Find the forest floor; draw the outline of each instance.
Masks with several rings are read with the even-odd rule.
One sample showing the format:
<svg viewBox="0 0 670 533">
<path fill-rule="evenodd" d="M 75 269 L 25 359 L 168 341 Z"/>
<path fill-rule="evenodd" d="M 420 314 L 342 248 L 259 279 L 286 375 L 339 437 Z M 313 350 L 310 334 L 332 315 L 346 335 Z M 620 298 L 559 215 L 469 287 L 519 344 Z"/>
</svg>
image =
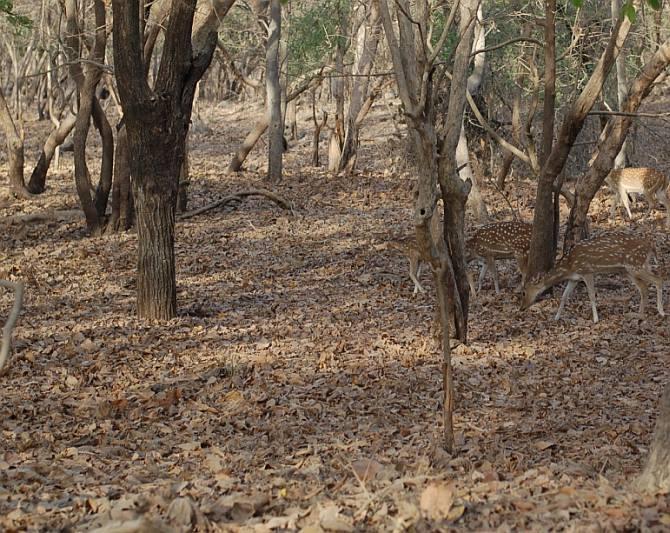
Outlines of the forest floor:
<svg viewBox="0 0 670 533">
<path fill-rule="evenodd" d="M 80 531 L 141 516 L 163 521 L 177 531 L 388 531 L 483 530 L 658 531 L 670 529 L 670 502 L 666 495 L 640 496 L 630 489 L 648 454 L 660 394 L 667 378 L 670 335 L 667 318 L 656 315 L 654 294 L 645 318 L 637 317 L 638 292 L 622 278 L 599 276 L 597 284 L 600 322 L 594 325 L 584 287 L 578 287 L 560 321 L 553 321 L 560 291 L 523 313 L 518 308 L 518 274 L 512 262 L 499 262 L 503 291 L 496 296 L 490 277 L 470 308 L 469 344 L 454 349 L 457 451 L 452 457 L 441 449 L 441 356 L 431 330 L 434 296 L 429 272 L 421 278 L 429 293 L 413 296 L 405 257 L 387 247 L 388 241 L 411 234 L 411 175 L 400 170 L 404 152 L 381 108 L 364 133 L 357 173 L 344 179 L 310 166 L 311 127 L 305 120 L 299 126 L 308 133 L 286 153 L 286 179 L 274 190 L 293 204 L 292 213 L 261 197 L 178 222 L 176 243 L 179 317 L 164 324 L 135 319 L 136 232 L 88 238 L 82 220 L 9 223 L 7 216 L 77 208 L 71 154 L 49 175 L 47 193 L 26 202 L 0 198 L 0 277 L 26 281 L 25 306 L 14 334 L 16 350 L 0 383 L 0 529 L 4 531 Z M 264 145 L 254 151 L 245 172 L 229 177 L 224 172 L 232 151 L 255 120 L 248 108 L 220 106 L 206 111 L 210 133 L 195 133 L 191 145 L 191 208 L 252 187 L 266 187 L 261 173 Z M 661 210 L 647 215 L 642 201 L 635 207 L 635 223 L 607 219 L 611 194 L 601 191 L 593 204 L 593 228 L 630 227 L 657 242 L 657 273 L 670 280 L 670 242 Z M 510 204 L 531 221 L 534 185 L 513 178 L 509 206 L 489 185 L 484 191 L 493 219 L 510 219 Z M 48 125 L 28 122 L 28 170 Z M 7 316 L 12 295 L 0 294 L 0 320 Z M 97 174 L 98 147 L 91 149 L 91 173 Z"/>
</svg>

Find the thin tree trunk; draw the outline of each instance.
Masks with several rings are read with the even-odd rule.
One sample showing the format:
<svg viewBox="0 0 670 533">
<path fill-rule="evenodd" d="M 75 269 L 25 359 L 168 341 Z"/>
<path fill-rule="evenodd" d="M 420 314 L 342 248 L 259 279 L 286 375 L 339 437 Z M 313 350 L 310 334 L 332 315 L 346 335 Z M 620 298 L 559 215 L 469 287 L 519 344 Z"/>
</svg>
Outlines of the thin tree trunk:
<svg viewBox="0 0 670 533">
<path fill-rule="evenodd" d="M 65 0 L 66 18 L 66 41 L 68 52 L 68 58 L 71 62 L 70 69 L 72 77 L 77 84 L 79 99 L 79 105 L 74 130 L 74 160 L 76 188 L 89 231 L 96 234 L 101 228 L 102 222 L 95 201 L 90 180 L 90 174 L 86 160 L 86 146 L 95 96 L 95 90 L 102 75 L 102 70 L 99 65 L 104 59 L 107 34 L 105 30 L 106 22 L 105 6 L 102 0 L 94 0 L 96 31 L 94 47 L 91 56 L 93 63 L 87 64 L 86 72 L 81 65 L 79 56 L 80 44 L 80 33 L 78 23 L 79 14 L 77 0 Z M 111 179 L 111 167 L 108 175 Z"/>
<path fill-rule="evenodd" d="M 617 97 L 617 109 L 621 110 L 627 95 L 626 57 L 623 49 L 616 60 L 616 75 Z M 625 140 L 614 162 L 614 168 L 624 168 L 626 165 L 627 144 Z M 611 12 L 612 20 L 615 20 L 621 10 L 619 0 L 611 0 Z"/>
<path fill-rule="evenodd" d="M 268 117 L 266 113 L 247 135 L 241 145 L 236 152 L 228 167 L 228 172 L 237 172 L 241 170 L 243 163 L 251 150 L 252 150 L 258 140 L 268 128 Z"/>
<path fill-rule="evenodd" d="M 474 212 L 477 219 L 482 224 L 489 221 L 488 211 L 481 192 L 480 177 L 473 172 L 466 133 L 464 125 L 465 118 L 464 116 L 456 150 L 456 163 L 460 178 L 464 181 L 470 180 L 472 184 L 471 190 L 468 196 L 468 202 Z M 472 95 L 476 95 L 480 89 L 485 67 L 485 53 L 481 52 L 474 56 L 473 69 L 467 80 L 467 90 Z M 485 30 L 482 23 L 483 11 L 481 3 L 478 8 L 472 49 L 473 53 L 486 48 Z"/>
<path fill-rule="evenodd" d="M 94 95 L 93 102 L 92 113 L 93 121 L 101 136 L 102 140 L 102 156 L 100 178 L 95 195 L 95 205 L 98 216 L 100 220 L 104 219 L 112 185 L 114 153 L 114 142 L 112 129 L 104 111 L 97 98 Z"/>
<path fill-rule="evenodd" d="M 130 181 L 130 174 L 128 154 L 128 140 L 125 126 L 122 126 L 117 135 L 117 141 L 115 149 L 113 172 L 112 207 L 112 214 L 109 226 L 114 231 L 126 231 L 132 226 L 134 218 L 133 215 L 133 206 L 134 206 Z"/>
<path fill-rule="evenodd" d="M 59 125 L 50 133 L 45 143 L 37 163 L 31 175 L 28 185 L 28 190 L 34 194 L 40 194 L 45 191 L 46 179 L 49 167 L 58 147 L 63 143 L 74 127 L 76 120 L 76 114 L 69 113 L 66 117 L 61 120 Z"/>
<path fill-rule="evenodd" d="M 30 195 L 25 185 L 23 173 L 24 173 L 24 145 L 11 114 L 1 89 L 0 90 L 0 129 L 5 133 L 9 164 L 9 185 L 10 191 L 15 197 L 28 198 Z"/>
<path fill-rule="evenodd" d="M 369 76 L 373 66 L 381 33 L 380 26 L 379 0 L 373 0 L 369 6 L 369 13 L 367 23 L 361 24 L 356 40 L 356 59 L 353 71 L 356 76 L 353 80 L 345 134 L 341 154 L 339 158 L 338 171 L 347 169 L 347 173 L 353 171 L 359 143 L 359 127 L 360 121 L 359 117 L 370 86 Z"/>
<path fill-rule="evenodd" d="M 529 276 L 548 271 L 553 263 L 555 252 L 554 231 L 555 223 L 553 214 L 554 208 L 553 191 L 561 188 L 563 181 L 559 178 L 574 142 L 582 128 L 585 119 L 597 98 L 618 54 L 624 43 L 631 27 L 631 21 L 624 15 L 619 17 L 607 46 L 582 92 L 570 108 L 564 120 L 555 145 L 549 157 L 543 166 L 539 180 L 533 223 L 533 231 L 529 256 Z M 640 5 L 636 0 L 635 5 Z"/>
<path fill-rule="evenodd" d="M 268 37 L 266 47 L 266 75 L 267 109 L 270 132 L 269 137 L 268 171 L 267 178 L 270 182 L 277 183 L 282 180 L 283 136 L 283 124 L 281 106 L 281 94 L 279 60 L 279 45 L 281 34 L 281 5 L 280 0 L 270 0 L 270 15 L 268 23 Z"/>
</svg>

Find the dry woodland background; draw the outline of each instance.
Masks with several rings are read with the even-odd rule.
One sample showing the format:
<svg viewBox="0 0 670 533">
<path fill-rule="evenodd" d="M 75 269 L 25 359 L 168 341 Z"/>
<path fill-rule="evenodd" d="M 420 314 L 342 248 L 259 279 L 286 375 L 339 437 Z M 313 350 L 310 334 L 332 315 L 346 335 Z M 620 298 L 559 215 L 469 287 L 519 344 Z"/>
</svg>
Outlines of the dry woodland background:
<svg viewBox="0 0 670 533">
<path fill-rule="evenodd" d="M 663 531 L 670 528 L 670 505 L 666 495 L 641 496 L 629 487 L 645 462 L 668 365 L 670 331 L 652 304 L 644 320 L 636 315 L 638 292 L 621 277 L 597 276 L 600 322 L 594 325 L 583 285 L 577 289 L 560 322 L 553 321 L 559 291 L 525 312 L 518 311 L 518 273 L 513 262 L 499 262 L 503 292 L 495 295 L 490 276 L 470 309 L 469 345 L 454 348 L 456 455 L 441 452 L 441 355 L 431 331 L 434 297 L 431 275 L 421 277 L 430 292 L 413 296 L 405 257 L 388 248 L 389 241 L 410 235 L 413 177 L 405 165 L 405 144 L 395 139 L 387 108 L 378 102 L 366 122 L 357 171 L 349 178 L 336 177 L 310 165 L 311 116 L 299 116 L 303 135 L 285 154 L 285 180 L 273 190 L 292 203 L 290 212 L 259 196 L 176 223 L 179 317 L 161 325 L 135 319 L 136 232 L 88 238 L 82 219 L 22 221 L 15 216 L 77 209 L 71 153 L 49 174 L 46 193 L 29 200 L 13 200 L 3 188 L 0 211 L 0 278 L 26 280 L 25 306 L 14 334 L 16 350 L 0 383 L 0 528 L 4 531 L 83 531 L 144 516 L 143 530 L 168 531 L 397 531 L 474 530 Z M 191 142 L 191 208 L 251 187 L 264 187 L 265 144 L 255 149 L 243 173 L 230 176 L 223 171 L 234 148 L 257 118 L 248 105 L 223 104 L 201 111 L 211 133 L 194 132 Z M 657 274 L 670 280 L 670 242 L 661 209 L 647 215 L 641 202 L 634 211 L 636 221 L 608 220 L 611 193 L 600 191 L 591 210 L 592 228 L 632 227 L 658 244 Z M 509 205 L 488 181 L 483 192 L 494 220 L 511 219 L 510 205 L 531 221 L 535 184 L 517 175 L 511 178 Z M 26 120 L 27 169 L 48 131 L 48 123 Z M 641 136 L 636 154 L 659 154 L 668 149 L 662 138 Z M 12 296 L 0 293 L 0 316 L 7 317 Z M 0 175 L 7 175 L 3 151 Z"/>
</svg>

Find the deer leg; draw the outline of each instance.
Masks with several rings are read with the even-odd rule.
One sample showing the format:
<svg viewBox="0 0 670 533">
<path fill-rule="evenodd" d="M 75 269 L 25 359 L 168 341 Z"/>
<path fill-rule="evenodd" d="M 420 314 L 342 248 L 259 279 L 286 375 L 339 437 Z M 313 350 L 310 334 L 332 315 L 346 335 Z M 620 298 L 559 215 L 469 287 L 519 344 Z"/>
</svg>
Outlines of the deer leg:
<svg viewBox="0 0 670 533">
<path fill-rule="evenodd" d="M 594 323 L 597 323 L 599 319 L 598 316 L 596 304 L 596 296 L 595 289 L 594 278 L 593 274 L 588 274 L 581 277 L 586 285 L 586 286 L 592 309 Z"/>
<path fill-rule="evenodd" d="M 559 320 L 566 303 L 571 294 L 576 286 L 578 282 L 575 280 L 569 280 L 565 288 L 560 302 L 559 307 L 554 319 Z"/>
<path fill-rule="evenodd" d="M 639 277 L 639 273 L 635 271 L 627 269 L 628 277 L 638 290 L 640 294 L 640 302 L 639 315 L 643 317 L 648 299 L 648 285 L 640 275 Z"/>
<path fill-rule="evenodd" d="M 492 272 L 494 281 L 494 285 L 496 294 L 500 293 L 499 279 L 497 270 L 495 260 L 492 256 L 487 256 L 486 261 L 487 266 Z"/>
<path fill-rule="evenodd" d="M 646 270 L 635 270 L 635 276 L 643 280 L 648 283 L 654 283 L 656 287 L 657 291 L 657 309 L 660 316 L 665 316 L 663 305 L 663 290 L 662 292 L 663 279 L 657 276 Z"/>
<path fill-rule="evenodd" d="M 517 258 L 518 267 L 521 274 L 521 287 L 525 286 L 527 274 L 528 260 L 527 255 L 523 254 L 521 255 L 517 255 L 516 260 Z"/>
<path fill-rule="evenodd" d="M 477 292 L 481 291 L 483 281 L 485 278 L 486 273 L 488 269 L 487 263 L 483 262 L 481 266 L 481 269 L 479 274 L 478 281 Z"/>
<path fill-rule="evenodd" d="M 670 202 L 667 196 L 666 190 L 662 188 L 656 192 L 656 197 L 661 204 L 662 204 L 666 211 L 666 227 L 670 228 Z"/>
<path fill-rule="evenodd" d="M 475 285 L 473 276 L 471 271 L 467 271 L 466 274 L 471 294 L 475 297 L 477 296 L 477 291 Z"/>
<path fill-rule="evenodd" d="M 420 283 L 418 279 L 420 275 L 421 266 L 420 261 L 418 254 L 410 254 L 410 270 L 409 275 L 414 284 L 414 289 L 413 294 L 416 295 L 418 291 L 422 293 L 426 292 Z"/>
<path fill-rule="evenodd" d="M 630 200 L 627 193 L 624 191 L 619 191 L 619 196 L 629 217 L 630 220 L 632 220 L 632 214 L 630 208 Z"/>
</svg>

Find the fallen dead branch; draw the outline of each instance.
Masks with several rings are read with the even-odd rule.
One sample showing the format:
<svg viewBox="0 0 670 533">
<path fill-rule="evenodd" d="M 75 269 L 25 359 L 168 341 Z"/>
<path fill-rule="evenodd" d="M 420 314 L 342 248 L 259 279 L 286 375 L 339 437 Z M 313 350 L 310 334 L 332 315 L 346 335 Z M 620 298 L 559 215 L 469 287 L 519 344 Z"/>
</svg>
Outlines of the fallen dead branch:
<svg viewBox="0 0 670 533">
<path fill-rule="evenodd" d="M 243 198 L 251 196 L 263 196 L 273 201 L 283 209 L 293 211 L 291 204 L 286 200 L 266 189 L 249 189 L 251 190 L 242 191 L 225 197 L 217 201 L 194 210 L 179 215 L 179 219 L 188 219 L 233 202 L 241 202 Z"/>
<path fill-rule="evenodd" d="M 40 222 L 45 221 L 65 221 L 77 218 L 78 217 L 83 217 L 83 212 L 78 209 L 73 209 L 71 210 L 63 210 L 59 211 L 55 210 L 51 210 L 39 213 L 31 213 L 19 215 L 8 216 L 0 219 L 0 224 L 4 223 L 9 225 L 13 224 L 22 223 Z"/>
</svg>

